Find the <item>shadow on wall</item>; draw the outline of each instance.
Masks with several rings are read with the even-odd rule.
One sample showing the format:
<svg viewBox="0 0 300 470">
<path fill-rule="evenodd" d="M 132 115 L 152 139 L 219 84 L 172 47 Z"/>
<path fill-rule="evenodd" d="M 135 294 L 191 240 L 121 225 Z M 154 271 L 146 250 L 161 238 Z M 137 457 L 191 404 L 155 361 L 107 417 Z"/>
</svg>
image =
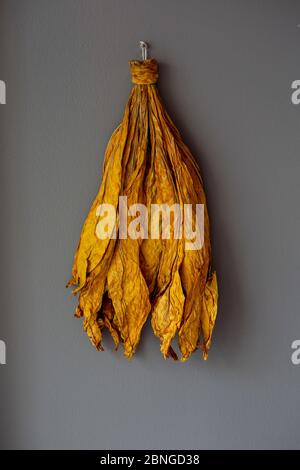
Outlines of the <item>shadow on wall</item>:
<svg viewBox="0 0 300 470">
<path fill-rule="evenodd" d="M 217 272 L 218 278 L 219 298 L 218 315 L 215 327 L 209 361 L 228 361 L 233 362 L 241 344 L 241 333 L 244 322 L 243 313 L 245 306 L 243 287 L 240 281 L 242 279 L 240 263 L 237 257 L 231 237 L 230 221 L 224 215 L 223 209 L 227 188 L 222 189 L 218 175 L 216 171 L 216 167 L 212 168 L 210 156 L 204 153 L 201 141 L 201 128 L 196 139 L 185 124 L 184 110 L 176 106 L 177 101 L 176 96 L 172 96 L 172 87 L 167 86 L 172 82 L 172 67 L 168 64 L 159 62 L 161 72 L 158 87 L 162 89 L 161 95 L 167 111 L 182 135 L 184 141 L 191 151 L 199 165 L 203 179 L 207 199 L 211 228 L 213 265 Z M 195 107 L 199 108 L 199 123 L 201 106 L 195 102 Z M 220 160 L 223 155 L 219 155 Z"/>
<path fill-rule="evenodd" d="M 213 268 L 217 270 L 219 293 L 219 300 L 218 315 L 213 336 L 212 346 L 209 356 L 209 362 L 217 362 L 222 361 L 234 363 L 234 357 L 238 355 L 238 350 L 241 344 L 240 339 L 244 320 L 242 315 L 244 310 L 243 288 L 239 280 L 242 279 L 240 267 L 231 238 L 231 228 L 227 219 L 223 214 L 224 198 L 224 192 L 220 186 L 220 181 L 216 172 L 210 165 L 211 158 L 203 152 L 201 142 L 201 129 L 199 129 L 200 138 L 195 139 L 185 124 L 184 110 L 176 108 L 177 97 L 172 95 L 172 87 L 167 86 L 172 82 L 172 66 L 159 62 L 160 77 L 158 87 L 160 94 L 166 110 L 199 164 L 203 178 L 208 204 L 210 218 L 212 242 Z M 159 348 L 159 340 L 154 335 L 151 325 L 151 318 L 148 318 L 142 332 L 141 339 L 134 357 L 147 359 L 145 343 L 149 341 L 155 341 L 155 347 Z M 202 355 L 201 351 L 196 351 L 188 362 L 199 365 Z M 108 339 L 109 334 L 104 330 L 105 349 L 112 350 L 114 344 Z M 177 346 L 177 340 L 175 336 L 172 346 L 179 358 L 180 356 Z M 193 358 L 198 355 L 196 362 Z M 120 346 L 118 354 L 122 352 Z"/>
</svg>

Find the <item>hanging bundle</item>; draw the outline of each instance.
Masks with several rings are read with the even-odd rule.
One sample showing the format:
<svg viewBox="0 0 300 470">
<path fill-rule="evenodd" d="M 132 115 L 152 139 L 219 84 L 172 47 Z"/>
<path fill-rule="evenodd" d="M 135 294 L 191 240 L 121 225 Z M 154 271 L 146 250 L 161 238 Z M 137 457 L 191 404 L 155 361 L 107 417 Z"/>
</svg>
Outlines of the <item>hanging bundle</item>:
<svg viewBox="0 0 300 470">
<path fill-rule="evenodd" d="M 207 357 L 217 312 L 217 286 L 216 273 L 211 270 L 211 252 L 209 222 L 205 196 L 201 177 L 197 164 L 163 106 L 156 87 L 158 76 L 158 63 L 153 59 L 147 59 L 146 43 L 141 42 L 143 61 L 130 61 L 133 86 L 122 121 L 113 134 L 106 149 L 101 186 L 84 224 L 75 256 L 71 279 L 68 285 L 77 286 L 73 292 L 79 294 L 79 302 L 75 315 L 83 318 L 83 326 L 92 343 L 98 350 L 102 350 L 102 334 L 104 327 L 109 330 L 116 347 L 122 342 L 125 356 L 131 358 L 137 347 L 145 321 L 150 315 L 153 331 L 160 340 L 162 356 L 178 358 L 171 344 L 177 334 L 182 361 L 186 360 L 198 348 L 202 348 L 204 360 Z M 202 205 L 204 222 L 201 247 L 197 249 L 187 249 L 185 236 L 181 236 L 187 216 L 169 218 L 169 236 L 146 236 L 129 236 L 121 225 L 121 203 L 124 199 L 130 209 L 126 216 L 126 229 L 132 224 L 140 227 L 142 219 L 134 217 L 134 208 L 142 206 L 147 208 L 146 225 L 153 221 L 150 215 L 152 207 L 192 207 L 190 214 L 193 226 L 197 223 L 195 205 Z M 101 236 L 99 227 L 112 206 L 116 213 L 106 220 L 104 231 L 106 236 Z M 161 230 L 162 224 L 161 217 L 158 224 Z"/>
</svg>

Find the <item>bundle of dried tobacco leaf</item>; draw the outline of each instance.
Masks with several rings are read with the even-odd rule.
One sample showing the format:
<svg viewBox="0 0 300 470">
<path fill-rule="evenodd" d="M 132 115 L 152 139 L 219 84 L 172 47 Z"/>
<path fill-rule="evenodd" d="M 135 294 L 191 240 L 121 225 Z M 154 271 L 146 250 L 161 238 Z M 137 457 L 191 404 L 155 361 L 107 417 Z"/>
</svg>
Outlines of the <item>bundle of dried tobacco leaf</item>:
<svg viewBox="0 0 300 470">
<path fill-rule="evenodd" d="M 131 358 L 139 342 L 143 326 L 150 314 L 154 334 L 160 338 L 162 356 L 178 358 L 170 345 L 177 333 L 182 360 L 188 359 L 191 353 L 198 348 L 203 349 L 203 358 L 207 358 L 217 312 L 217 286 L 216 273 L 211 271 L 211 251 L 208 215 L 202 181 L 197 164 L 163 106 L 156 87 L 158 76 L 158 63 L 153 59 L 130 62 L 133 86 L 121 124 L 114 132 L 106 149 L 101 186 L 84 224 L 75 256 L 71 279 L 68 285 L 78 286 L 73 292 L 79 294 L 79 303 L 75 315 L 83 318 L 83 327 L 96 349 L 102 350 L 102 329 L 108 328 L 117 349 L 120 340 L 123 344 L 125 357 Z M 170 237 L 128 237 L 120 225 L 120 196 L 126 197 L 127 206 L 131 208 L 127 220 L 127 228 L 134 220 L 133 205 L 142 204 L 151 212 L 153 205 L 172 207 L 175 203 L 182 208 L 186 203 L 192 205 L 191 220 L 196 223 L 196 204 L 204 204 L 204 240 L 200 249 L 187 249 L 184 236 L 175 235 L 175 224 L 183 229 L 185 217 L 169 219 Z M 107 225 L 106 236 L 99 237 L 99 224 L 109 207 L 115 208 L 116 214 L 112 224 Z"/>
</svg>

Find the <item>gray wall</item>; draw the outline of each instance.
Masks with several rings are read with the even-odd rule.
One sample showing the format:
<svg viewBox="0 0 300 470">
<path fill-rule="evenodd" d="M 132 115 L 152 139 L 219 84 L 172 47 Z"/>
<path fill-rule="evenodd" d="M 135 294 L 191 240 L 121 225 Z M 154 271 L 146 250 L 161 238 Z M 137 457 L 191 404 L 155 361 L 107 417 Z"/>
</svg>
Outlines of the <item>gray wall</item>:
<svg viewBox="0 0 300 470">
<path fill-rule="evenodd" d="M 291 104 L 291 81 L 299 79 L 300 5 L 298 1 L 138 0 L 60 0 L 12 1 L 0 2 L 0 78 L 7 84 L 7 105 L 0 105 L 1 205 L 1 304 L 0 337 L 7 345 L 7 365 L 0 365 L 0 407 L 1 447 L 6 448 L 295 448 L 299 447 L 300 408 L 299 403 L 300 368 L 291 363 L 291 342 L 300 337 L 299 241 L 300 235 L 299 202 L 300 107 Z M 202 167 L 213 226 L 214 258 L 219 277 L 220 307 L 210 357 L 206 364 L 197 353 L 185 364 L 162 360 L 158 342 L 147 324 L 137 356 L 130 363 L 113 350 L 109 338 L 105 338 L 106 353 L 96 353 L 81 328 L 81 322 L 73 318 L 74 299 L 64 286 L 69 277 L 73 255 L 85 216 L 100 180 L 103 155 L 109 136 L 120 121 L 131 86 L 128 59 L 139 58 L 138 40 L 148 40 L 152 46 L 151 54 L 161 63 L 159 88 L 166 106 Z"/>
</svg>

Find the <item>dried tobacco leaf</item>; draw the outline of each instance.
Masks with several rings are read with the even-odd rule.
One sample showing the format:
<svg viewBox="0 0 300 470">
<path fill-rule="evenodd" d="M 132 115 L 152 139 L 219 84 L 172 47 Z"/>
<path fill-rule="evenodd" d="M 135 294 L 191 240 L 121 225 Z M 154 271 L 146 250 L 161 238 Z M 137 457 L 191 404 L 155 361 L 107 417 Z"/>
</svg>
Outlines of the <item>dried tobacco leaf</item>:
<svg viewBox="0 0 300 470">
<path fill-rule="evenodd" d="M 150 314 L 154 334 L 160 339 L 162 356 L 178 358 L 170 345 L 177 334 L 182 361 L 186 360 L 198 348 L 203 349 L 203 358 L 207 359 L 217 312 L 218 293 L 216 273 L 211 271 L 211 253 L 209 220 L 201 176 L 197 164 L 163 106 L 156 87 L 158 76 L 158 64 L 153 58 L 141 61 L 130 61 L 133 85 L 122 122 L 112 135 L 105 154 L 102 182 L 84 225 L 75 255 L 71 279 L 68 285 L 78 286 L 73 292 L 79 295 L 79 303 L 75 315 L 83 318 L 83 326 L 96 349 L 102 350 L 102 330 L 107 327 L 117 348 L 121 340 L 125 356 L 131 358 L 137 348 L 143 327 Z M 121 230 L 121 215 L 120 196 L 125 197 L 129 208 L 142 203 L 147 209 L 147 226 L 152 224 L 151 208 L 155 205 L 163 205 L 171 208 L 178 204 L 181 209 L 186 204 L 192 204 L 190 216 L 194 226 L 196 222 L 196 204 L 204 204 L 204 242 L 200 249 L 188 250 L 184 236 L 179 237 L 174 234 L 178 228 L 184 233 L 186 215 L 169 219 L 170 237 L 125 237 Z M 96 228 L 104 214 L 98 208 L 106 203 L 116 210 L 116 217 L 107 229 L 107 238 L 100 238 Z M 132 212 L 127 218 L 127 229 L 133 223 L 138 224 Z"/>
</svg>

